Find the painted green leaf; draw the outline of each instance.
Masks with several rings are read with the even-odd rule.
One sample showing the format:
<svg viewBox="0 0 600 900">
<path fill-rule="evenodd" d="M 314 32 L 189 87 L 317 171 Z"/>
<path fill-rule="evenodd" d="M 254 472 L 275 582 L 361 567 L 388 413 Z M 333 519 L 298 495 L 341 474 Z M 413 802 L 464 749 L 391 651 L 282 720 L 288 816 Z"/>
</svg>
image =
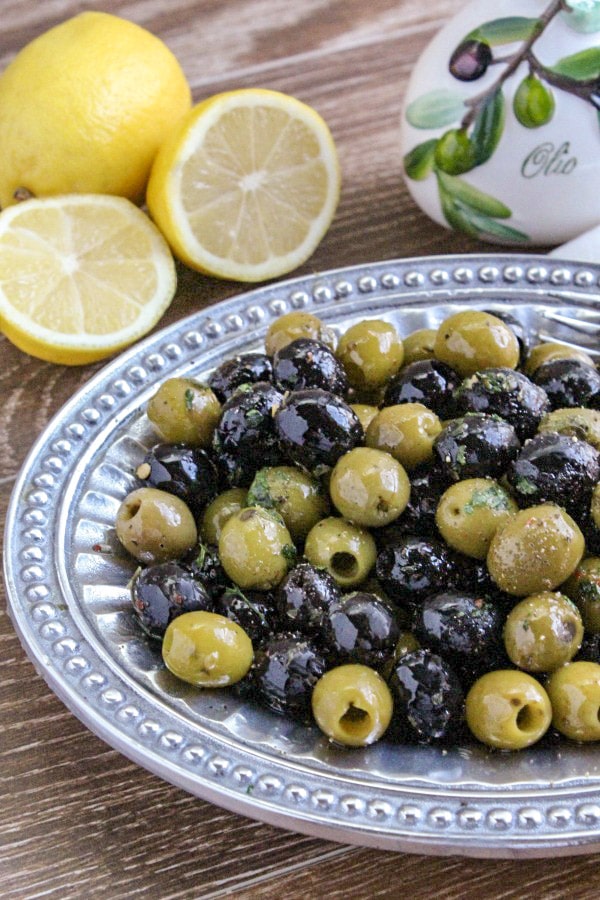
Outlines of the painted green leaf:
<svg viewBox="0 0 600 900">
<path fill-rule="evenodd" d="M 600 78 L 600 47 L 591 47 L 569 56 L 562 58 L 551 67 L 552 71 L 558 74 L 573 78 L 579 81 L 586 81 L 592 79 Z"/>
<path fill-rule="evenodd" d="M 483 24 L 469 34 L 466 39 L 482 40 L 493 46 L 527 40 L 542 30 L 542 23 L 540 19 L 515 16 L 496 19 Z"/>
<path fill-rule="evenodd" d="M 462 118 L 465 112 L 464 100 L 461 96 L 449 90 L 439 89 L 427 93 L 418 98 L 409 105 L 406 110 L 406 118 L 413 127 L 420 129 L 431 129 L 446 126 Z"/>
<path fill-rule="evenodd" d="M 492 156 L 499 142 L 503 132 L 505 119 L 505 102 L 503 92 L 499 87 L 489 98 L 478 113 L 475 120 L 471 138 L 476 154 L 476 165 L 482 165 Z"/>
<path fill-rule="evenodd" d="M 468 218 L 464 216 L 463 212 L 451 194 L 445 190 L 438 176 L 439 195 L 443 214 L 449 224 L 453 229 L 467 234 L 475 238 L 479 237 L 478 231 Z"/>
<path fill-rule="evenodd" d="M 507 243 L 522 243 L 529 240 L 528 235 L 516 229 L 468 207 L 462 207 L 462 213 L 467 216 L 471 224 L 477 231 L 480 237 L 490 237 L 495 238 Z"/>
<path fill-rule="evenodd" d="M 414 180 L 424 180 L 429 176 L 432 170 L 437 139 L 432 139 L 414 147 L 404 158 L 404 166 L 407 176 Z"/>
<path fill-rule="evenodd" d="M 512 212 L 504 203 L 488 194 L 481 191 L 462 179 L 439 172 L 438 178 L 443 190 L 458 201 L 474 210 L 495 218 L 509 218 Z"/>
</svg>

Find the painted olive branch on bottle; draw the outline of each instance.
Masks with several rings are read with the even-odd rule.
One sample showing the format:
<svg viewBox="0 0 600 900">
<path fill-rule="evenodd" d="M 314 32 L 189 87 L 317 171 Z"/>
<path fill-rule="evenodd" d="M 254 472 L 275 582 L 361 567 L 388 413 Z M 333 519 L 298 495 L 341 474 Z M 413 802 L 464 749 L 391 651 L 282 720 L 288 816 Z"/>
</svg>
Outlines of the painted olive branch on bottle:
<svg viewBox="0 0 600 900">
<path fill-rule="evenodd" d="M 511 218 L 512 211 L 500 201 L 468 184 L 461 176 L 488 161 L 494 153 L 503 134 L 506 115 L 506 104 L 503 89 L 505 83 L 525 62 L 529 68 L 513 96 L 512 111 L 521 126 L 532 129 L 541 127 L 551 120 L 555 111 L 554 89 L 569 93 L 591 104 L 600 112 L 600 47 L 593 47 L 560 59 L 551 66 L 543 64 L 533 51 L 536 42 L 559 13 L 571 14 L 570 6 L 563 0 L 553 0 L 538 18 L 515 16 L 488 21 L 473 30 L 457 45 L 449 60 L 449 72 L 459 81 L 468 82 L 480 79 L 492 65 L 505 65 L 498 77 L 481 92 L 467 99 L 456 93 L 446 90 L 432 91 L 416 99 L 405 111 L 410 124 L 419 129 L 432 129 L 459 123 L 438 137 L 417 145 L 403 159 L 408 178 L 419 181 L 435 174 L 443 214 L 450 225 L 475 237 L 497 239 L 510 243 L 520 243 L 528 240 L 528 236 L 502 221 Z M 517 43 L 519 47 L 515 52 L 501 56 L 494 53 L 495 48 Z"/>
</svg>

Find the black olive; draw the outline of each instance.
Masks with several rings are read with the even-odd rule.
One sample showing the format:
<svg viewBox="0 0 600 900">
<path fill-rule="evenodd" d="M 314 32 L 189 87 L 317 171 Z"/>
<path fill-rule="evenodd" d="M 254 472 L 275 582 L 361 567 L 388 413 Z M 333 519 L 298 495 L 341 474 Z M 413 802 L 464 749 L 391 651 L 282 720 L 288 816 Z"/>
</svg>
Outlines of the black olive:
<svg viewBox="0 0 600 900">
<path fill-rule="evenodd" d="M 576 655 L 575 660 L 578 661 L 586 661 L 600 664 L 600 633 L 590 633 L 586 632 L 579 650 Z"/>
<path fill-rule="evenodd" d="M 356 591 L 344 596 L 340 604 L 331 609 L 324 623 L 323 634 L 324 651 L 333 665 L 352 662 L 376 668 L 380 668 L 393 658 L 400 631 L 397 617 L 391 605 L 376 595 L 365 591 Z"/>
<path fill-rule="evenodd" d="M 578 521 L 590 507 L 591 493 L 595 485 L 600 479 L 600 455 L 596 449 L 586 442 L 573 437 L 553 432 L 543 432 L 525 443 L 519 454 L 509 467 L 506 474 L 517 501 L 521 507 L 533 506 L 546 501 L 562 506 Z"/>
<path fill-rule="evenodd" d="M 482 413 L 469 413 L 464 416 L 451 421 L 445 426 L 434 442 L 434 451 L 443 474 L 455 481 L 476 477 L 498 477 L 503 474 L 509 464 L 517 455 L 521 444 L 512 425 L 496 416 Z"/>
<path fill-rule="evenodd" d="M 385 547 L 379 552 L 376 563 L 376 575 L 388 596 L 394 601 L 411 606 L 421 601 L 428 595 L 438 592 L 451 583 L 455 576 L 452 554 L 441 540 L 410 535 L 399 536 L 396 542 Z"/>
<path fill-rule="evenodd" d="M 491 47 L 487 42 L 477 39 L 466 39 L 459 44 L 451 55 L 449 63 L 449 71 L 456 79 L 467 82 L 479 79 L 484 75 L 492 61 L 493 57 Z"/>
<path fill-rule="evenodd" d="M 275 602 L 282 626 L 315 638 L 321 641 L 323 626 L 328 613 L 334 605 L 340 604 L 341 595 L 337 583 L 327 571 L 316 568 L 307 562 L 303 562 L 294 567 L 279 585 L 275 597 Z"/>
<path fill-rule="evenodd" d="M 462 724 L 464 703 L 464 697 L 459 678 L 444 659 L 426 648 L 403 655 L 390 675 L 389 684 L 394 703 L 392 734 L 397 737 L 420 742 L 445 741 L 453 737 Z"/>
<path fill-rule="evenodd" d="M 502 630 L 505 617 L 504 611 L 496 604 L 487 598 L 477 594 L 473 595 L 450 590 L 429 596 L 413 612 L 412 629 L 422 646 L 442 655 L 459 675 L 465 672 L 476 676 L 486 669 L 492 669 L 494 656 L 501 658 L 502 642 Z"/>
<path fill-rule="evenodd" d="M 308 389 L 289 393 L 275 414 L 275 426 L 282 448 L 290 461 L 317 475 L 322 474 L 334 465 L 341 456 L 363 441 L 364 433 L 358 417 L 345 401 L 328 391 L 320 389 Z"/>
<path fill-rule="evenodd" d="M 290 391 L 314 388 L 320 388 L 341 395 L 346 393 L 348 386 L 348 380 L 344 369 L 332 350 L 321 342 L 306 338 L 299 338 L 286 345 L 275 353 L 273 360 L 273 376 L 275 384 L 283 391 Z"/>
<path fill-rule="evenodd" d="M 218 366 L 208 379 L 208 384 L 221 403 L 227 401 L 239 387 L 245 384 L 272 381 L 272 362 L 270 357 L 263 353 L 247 353 L 226 360 Z"/>
<path fill-rule="evenodd" d="M 201 582 L 213 600 L 219 597 L 231 584 L 221 564 L 217 548 L 200 542 L 181 560 L 181 564 L 189 570 L 197 581 Z"/>
<path fill-rule="evenodd" d="M 553 410 L 562 408 L 589 407 L 600 410 L 600 374 L 595 367 L 576 359 L 554 359 L 541 364 L 536 370 L 532 379 L 545 390 Z"/>
<path fill-rule="evenodd" d="M 383 406 L 390 406 L 405 403 L 421 403 L 437 414 L 441 418 L 445 419 L 454 415 L 453 393 L 460 382 L 460 376 L 447 364 L 435 359 L 428 359 L 413 362 L 402 368 L 399 373 L 390 379 L 384 394 Z"/>
<path fill-rule="evenodd" d="M 523 374 L 508 368 L 499 367 L 485 369 L 464 379 L 454 393 L 454 397 L 458 414 L 472 412 L 496 414 L 513 425 L 521 442 L 535 433 L 542 418 L 550 409 L 549 399 L 544 390 Z"/>
<path fill-rule="evenodd" d="M 277 634 L 273 636 L 257 651 L 251 674 L 252 685 L 257 699 L 274 712 L 306 722 L 311 720 L 311 700 L 313 688 L 327 668 L 324 656 L 310 640 L 295 636 Z"/>
<path fill-rule="evenodd" d="M 232 620 L 242 627 L 250 638 L 255 649 L 266 641 L 272 633 L 278 629 L 279 622 L 275 610 L 272 596 L 265 592 L 251 591 L 243 591 L 238 587 L 232 587 L 225 590 L 214 603 L 214 611 Z"/>
<path fill-rule="evenodd" d="M 145 456 L 143 461 L 136 470 L 137 477 L 147 486 L 151 486 L 175 495 L 184 501 L 195 514 L 199 513 L 218 493 L 218 479 L 216 466 L 207 452 L 201 449 L 163 443 L 154 446 Z"/>
<path fill-rule="evenodd" d="M 510 313 L 503 310 L 489 309 L 484 311 L 502 320 L 505 324 L 509 325 L 516 337 L 519 345 L 519 365 L 523 367 L 531 348 L 532 341 L 530 332 L 522 322 Z"/>
<path fill-rule="evenodd" d="M 266 382 L 259 382 L 255 384 L 247 384 L 238 389 L 222 408 L 220 418 L 213 436 L 213 447 L 221 475 L 228 486 L 248 486 L 259 468 L 278 464 L 282 461 L 274 423 L 274 415 L 284 397 L 274 386 Z"/>
<path fill-rule="evenodd" d="M 410 485 L 410 495 L 408 503 L 401 515 L 389 525 L 375 530 L 374 534 L 377 544 L 381 547 L 395 542 L 400 535 L 407 534 L 424 536 L 439 537 L 435 519 L 435 515 L 440 498 L 449 485 L 450 481 L 440 473 L 439 469 L 432 465 L 426 465 L 416 469 L 409 473 Z"/>
<path fill-rule="evenodd" d="M 176 562 L 167 562 L 147 567 L 137 572 L 131 583 L 131 595 L 134 612 L 143 630 L 152 638 L 162 640 L 167 627 L 172 620 L 182 613 L 199 610 L 212 611 L 213 607 L 211 598 L 202 583 L 195 579 L 191 572 Z"/>
</svg>

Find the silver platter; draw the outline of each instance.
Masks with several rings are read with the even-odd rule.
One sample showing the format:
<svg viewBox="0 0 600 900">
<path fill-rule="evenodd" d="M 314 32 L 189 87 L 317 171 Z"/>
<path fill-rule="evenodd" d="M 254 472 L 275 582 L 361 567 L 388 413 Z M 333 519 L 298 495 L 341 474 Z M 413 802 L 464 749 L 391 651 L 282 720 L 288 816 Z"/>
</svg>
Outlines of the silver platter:
<svg viewBox="0 0 600 900">
<path fill-rule="evenodd" d="M 514 311 L 539 337 L 574 344 L 600 356 L 600 267 L 531 256 L 486 255 L 399 260 L 335 271 L 267 286 L 229 299 L 152 336 L 109 364 L 62 409 L 33 447 L 16 484 L 8 514 L 4 556 L 9 611 L 20 638 L 35 667 L 59 697 L 92 731 L 138 764 L 191 793 L 239 813 L 322 838 L 395 850 L 488 857 L 540 857 L 600 850 L 600 755 L 597 747 L 568 743 L 506 755 L 471 746 L 453 749 L 395 746 L 384 741 L 366 750 L 342 751 L 331 746 L 319 733 L 245 704 L 226 693 L 197 691 L 172 679 L 133 621 L 126 584 L 134 568 L 115 540 L 113 524 L 118 504 L 134 484 L 133 470 L 148 446 L 155 442 L 144 412 L 146 402 L 163 378 L 181 374 L 204 375 L 227 355 L 260 347 L 270 321 L 291 309 L 308 309 L 338 328 L 364 318 L 382 316 L 395 322 L 401 334 L 436 325 L 451 312 L 470 306 Z"/>
</svg>

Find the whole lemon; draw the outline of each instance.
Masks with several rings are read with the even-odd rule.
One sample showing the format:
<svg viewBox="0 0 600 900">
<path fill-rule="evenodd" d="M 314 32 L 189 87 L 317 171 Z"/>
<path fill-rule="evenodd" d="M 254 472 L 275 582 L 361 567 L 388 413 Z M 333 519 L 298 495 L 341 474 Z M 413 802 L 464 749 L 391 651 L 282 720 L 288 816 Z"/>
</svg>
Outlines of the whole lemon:
<svg viewBox="0 0 600 900">
<path fill-rule="evenodd" d="M 23 193 L 41 196 L 71 193 L 97 193 L 121 195 L 137 202 L 143 199 L 147 179 L 156 152 L 169 131 L 191 107 L 191 91 L 177 59 L 161 40 L 133 22 L 102 12 L 84 12 L 56 26 L 24 46 L 0 77 L 0 208 L 8 206 Z"/>
</svg>

